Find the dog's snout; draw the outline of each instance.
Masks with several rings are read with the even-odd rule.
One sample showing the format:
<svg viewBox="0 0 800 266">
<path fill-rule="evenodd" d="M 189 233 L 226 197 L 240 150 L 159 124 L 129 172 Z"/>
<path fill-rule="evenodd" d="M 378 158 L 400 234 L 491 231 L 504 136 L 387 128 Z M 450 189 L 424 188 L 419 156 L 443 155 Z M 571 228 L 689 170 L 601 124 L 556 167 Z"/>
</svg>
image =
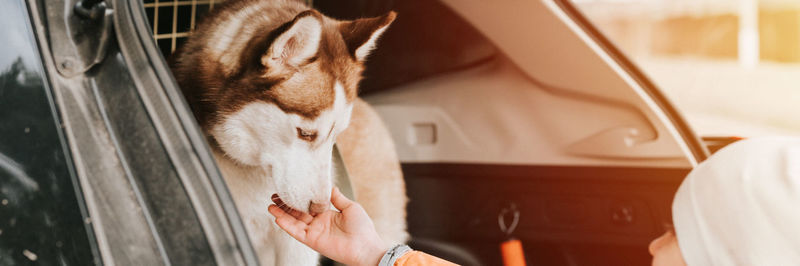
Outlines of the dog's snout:
<svg viewBox="0 0 800 266">
<path fill-rule="evenodd" d="M 309 213 L 313 216 L 315 216 L 324 212 L 328 210 L 329 208 L 329 202 L 319 203 L 312 201 L 311 201 L 309 205 Z"/>
</svg>

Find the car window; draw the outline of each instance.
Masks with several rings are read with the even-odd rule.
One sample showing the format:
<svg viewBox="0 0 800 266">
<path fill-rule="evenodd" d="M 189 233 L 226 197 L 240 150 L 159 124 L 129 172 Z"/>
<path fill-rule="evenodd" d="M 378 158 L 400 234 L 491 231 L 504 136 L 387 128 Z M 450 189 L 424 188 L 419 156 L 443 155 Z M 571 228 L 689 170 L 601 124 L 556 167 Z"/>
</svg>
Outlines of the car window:
<svg viewBox="0 0 800 266">
<path fill-rule="evenodd" d="M 61 131 L 48 84 L 33 37 L 24 2 L 13 0 L 0 2 L 0 35 L 6 45 L 0 53 L 0 265 L 83 265 L 100 264 L 93 254 L 95 250 L 90 220 L 87 216 L 82 200 L 80 189 L 73 171 L 65 140 Z"/>
<path fill-rule="evenodd" d="M 738 1 L 716 0 L 571 0 L 592 22 L 602 32 L 649 76 L 683 113 L 698 135 L 705 137 L 734 136 L 749 137 L 767 135 L 800 135 L 800 116 L 796 116 L 796 104 L 800 99 L 800 91 L 796 87 L 800 82 L 800 22 L 796 19 L 800 14 L 800 2 L 788 0 L 748 0 Z"/>
</svg>

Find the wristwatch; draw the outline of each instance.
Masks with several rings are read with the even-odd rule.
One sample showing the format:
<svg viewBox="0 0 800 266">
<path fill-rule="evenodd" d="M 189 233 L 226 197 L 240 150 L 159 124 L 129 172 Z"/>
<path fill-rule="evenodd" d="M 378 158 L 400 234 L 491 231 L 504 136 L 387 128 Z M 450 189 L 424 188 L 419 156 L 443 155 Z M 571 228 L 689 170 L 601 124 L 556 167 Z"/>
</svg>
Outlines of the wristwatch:
<svg viewBox="0 0 800 266">
<path fill-rule="evenodd" d="M 398 244 L 393 247 L 386 252 L 383 256 L 379 262 L 378 266 L 393 266 L 397 259 L 401 257 L 406 253 L 412 250 L 408 245 Z"/>
</svg>

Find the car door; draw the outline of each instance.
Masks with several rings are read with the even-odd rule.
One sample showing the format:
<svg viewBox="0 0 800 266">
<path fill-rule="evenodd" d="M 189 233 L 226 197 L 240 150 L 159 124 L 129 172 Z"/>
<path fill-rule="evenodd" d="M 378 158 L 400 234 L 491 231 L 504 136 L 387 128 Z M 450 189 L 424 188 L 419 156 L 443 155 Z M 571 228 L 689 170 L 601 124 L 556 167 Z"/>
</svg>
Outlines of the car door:
<svg viewBox="0 0 800 266">
<path fill-rule="evenodd" d="M 15 1 L 3 2 L 13 14 L 2 19 L 21 25 L 4 30 L 18 49 L 27 48 L 18 61 L 3 62 L 4 85 L 0 90 L 3 96 L 2 152 L 2 201 L 12 212 L 3 211 L 0 238 L 4 261 L 10 258 L 10 264 L 37 263 L 75 265 L 102 264 L 147 265 L 256 265 L 256 258 L 232 201 L 200 131 L 178 91 L 146 26 L 146 17 L 140 3 L 133 1 Z M 21 145 L 32 143 L 26 150 Z"/>
</svg>

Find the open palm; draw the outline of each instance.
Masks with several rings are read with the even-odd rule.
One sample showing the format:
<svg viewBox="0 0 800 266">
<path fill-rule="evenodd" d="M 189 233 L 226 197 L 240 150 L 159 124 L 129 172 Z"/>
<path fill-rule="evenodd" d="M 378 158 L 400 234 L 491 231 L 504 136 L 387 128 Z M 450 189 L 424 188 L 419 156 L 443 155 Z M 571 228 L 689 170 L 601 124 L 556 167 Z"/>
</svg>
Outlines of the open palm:
<svg viewBox="0 0 800 266">
<path fill-rule="evenodd" d="M 348 199 L 335 187 L 331 198 L 334 207 L 342 212 L 331 210 L 313 216 L 287 207 L 276 194 L 271 199 L 277 204 L 268 206 L 268 211 L 276 217 L 276 223 L 290 235 L 302 243 L 322 254 L 332 259 L 348 265 L 377 265 L 384 252 L 388 249 L 378 235 L 372 222 L 365 211 L 359 204 Z"/>
</svg>

